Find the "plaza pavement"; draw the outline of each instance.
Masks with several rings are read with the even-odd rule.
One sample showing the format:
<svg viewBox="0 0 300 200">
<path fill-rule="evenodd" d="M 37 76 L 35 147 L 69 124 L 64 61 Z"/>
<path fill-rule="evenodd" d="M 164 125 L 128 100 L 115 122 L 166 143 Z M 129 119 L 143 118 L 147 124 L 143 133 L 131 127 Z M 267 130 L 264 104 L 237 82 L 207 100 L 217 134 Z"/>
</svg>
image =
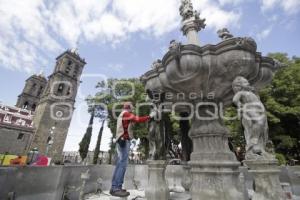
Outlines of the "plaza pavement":
<svg viewBox="0 0 300 200">
<path fill-rule="evenodd" d="M 85 199 L 88 200 L 146 200 L 145 196 L 145 192 L 140 190 L 127 190 L 130 192 L 130 196 L 129 196 L 126 198 L 122 198 L 114 197 L 109 194 L 109 191 L 105 191 L 100 194 L 88 195 L 90 196 Z M 185 192 L 171 192 L 170 195 L 170 200 L 191 200 L 191 198 L 189 194 Z M 300 196 L 293 196 L 293 199 L 291 200 L 300 200 Z"/>
<path fill-rule="evenodd" d="M 100 194 L 90 196 L 85 199 L 88 200 L 146 200 L 144 191 L 136 190 L 127 190 L 130 192 L 130 196 L 126 198 L 111 197 L 113 196 L 109 195 L 109 191 L 105 191 Z M 190 195 L 189 194 L 184 192 L 180 193 L 171 192 L 170 195 L 170 200 L 188 200 L 190 199 Z"/>
</svg>

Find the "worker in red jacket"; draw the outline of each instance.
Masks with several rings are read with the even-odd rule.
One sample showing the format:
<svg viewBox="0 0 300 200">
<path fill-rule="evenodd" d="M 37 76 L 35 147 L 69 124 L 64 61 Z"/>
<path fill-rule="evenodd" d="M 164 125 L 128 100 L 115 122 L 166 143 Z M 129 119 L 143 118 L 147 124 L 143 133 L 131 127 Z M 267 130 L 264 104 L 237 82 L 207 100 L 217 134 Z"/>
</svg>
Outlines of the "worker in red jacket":
<svg viewBox="0 0 300 200">
<path fill-rule="evenodd" d="M 132 127 L 134 123 L 138 123 L 147 122 L 152 117 L 148 116 L 144 116 L 140 117 L 134 115 L 132 112 L 133 107 L 131 102 L 126 102 L 123 107 L 123 110 L 118 117 L 117 121 L 116 136 L 116 147 L 118 156 L 116 166 L 113 175 L 112 180 L 112 184 L 110 192 L 112 196 L 122 197 L 126 197 L 131 194 L 122 188 L 123 183 L 126 170 L 128 163 L 128 159 L 130 147 L 130 140 L 133 139 L 133 134 Z"/>
</svg>

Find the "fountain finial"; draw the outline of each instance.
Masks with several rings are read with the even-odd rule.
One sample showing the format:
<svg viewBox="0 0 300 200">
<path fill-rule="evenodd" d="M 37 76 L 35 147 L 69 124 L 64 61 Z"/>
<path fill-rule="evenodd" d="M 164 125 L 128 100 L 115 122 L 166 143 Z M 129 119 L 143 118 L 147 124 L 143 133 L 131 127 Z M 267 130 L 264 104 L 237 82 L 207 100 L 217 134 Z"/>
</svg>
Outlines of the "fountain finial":
<svg viewBox="0 0 300 200">
<path fill-rule="evenodd" d="M 200 17 L 200 13 L 198 11 L 194 10 L 193 11 L 193 6 L 191 2 L 191 0 L 182 0 L 180 8 L 179 7 L 180 14 L 182 17 L 182 21 L 183 25 L 181 29 L 183 32 L 183 34 L 187 36 L 189 44 L 200 45 L 199 39 L 197 34 L 200 30 L 205 28 L 206 24 L 205 23 L 205 19 L 201 19 Z"/>
<path fill-rule="evenodd" d="M 181 3 L 180 9 L 178 10 L 180 10 L 180 14 L 183 18 L 183 21 L 192 17 L 193 17 L 194 13 L 193 8 L 193 6 L 190 0 L 182 0 Z"/>
</svg>

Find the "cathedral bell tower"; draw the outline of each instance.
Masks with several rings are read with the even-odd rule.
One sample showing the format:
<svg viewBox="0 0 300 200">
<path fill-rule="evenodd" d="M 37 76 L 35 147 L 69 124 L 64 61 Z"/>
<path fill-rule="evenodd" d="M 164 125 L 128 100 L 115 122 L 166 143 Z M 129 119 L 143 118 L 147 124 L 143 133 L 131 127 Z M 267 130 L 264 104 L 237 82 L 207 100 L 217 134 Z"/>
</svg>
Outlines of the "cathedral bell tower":
<svg viewBox="0 0 300 200">
<path fill-rule="evenodd" d="M 35 135 L 31 147 L 32 148 L 38 147 L 39 152 L 52 158 L 52 160 L 57 161 L 61 160 L 63 149 L 65 142 L 72 117 L 76 95 L 78 89 L 83 68 L 86 63 L 84 59 L 80 58 L 79 54 L 75 51 L 67 50 L 56 58 L 56 65 L 53 73 L 49 77 L 48 82 L 37 107 L 34 119 Z"/>
<path fill-rule="evenodd" d="M 17 107 L 33 111 L 35 111 L 36 107 L 37 106 L 40 99 L 41 95 L 43 92 L 47 83 L 47 81 L 45 77 L 41 74 L 39 75 L 33 75 L 26 80 L 26 83 L 24 88 L 22 92 L 18 97 L 17 103 L 16 106 Z"/>
</svg>

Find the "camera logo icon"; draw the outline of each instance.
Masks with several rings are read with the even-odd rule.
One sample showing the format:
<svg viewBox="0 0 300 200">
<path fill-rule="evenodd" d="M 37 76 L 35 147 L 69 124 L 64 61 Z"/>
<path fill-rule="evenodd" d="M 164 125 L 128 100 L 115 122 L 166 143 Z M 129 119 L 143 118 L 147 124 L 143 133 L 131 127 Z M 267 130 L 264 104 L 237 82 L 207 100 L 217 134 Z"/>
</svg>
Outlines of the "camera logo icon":
<svg viewBox="0 0 300 200">
<path fill-rule="evenodd" d="M 60 103 L 55 103 L 51 105 L 50 109 L 50 113 L 51 119 L 59 121 L 71 120 L 73 113 L 73 105 L 70 103 L 66 103 L 58 102 Z"/>
</svg>

